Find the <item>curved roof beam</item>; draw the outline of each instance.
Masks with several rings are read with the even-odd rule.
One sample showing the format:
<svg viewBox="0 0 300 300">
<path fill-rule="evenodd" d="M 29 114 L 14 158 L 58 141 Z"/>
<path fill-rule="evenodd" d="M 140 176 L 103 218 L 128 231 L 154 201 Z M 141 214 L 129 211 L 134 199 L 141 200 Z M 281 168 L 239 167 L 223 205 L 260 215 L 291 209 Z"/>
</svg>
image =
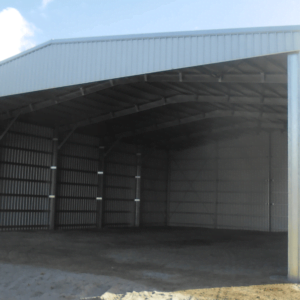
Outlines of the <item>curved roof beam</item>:
<svg viewBox="0 0 300 300">
<path fill-rule="evenodd" d="M 241 122 L 237 124 L 233 124 L 220 127 L 222 128 L 209 129 L 199 130 L 199 132 L 190 133 L 186 133 L 175 137 L 158 139 L 158 142 L 164 141 L 168 143 L 168 142 L 175 143 L 184 142 L 187 140 L 195 138 L 203 138 L 212 137 L 212 135 L 224 133 L 229 132 L 232 130 L 236 130 L 238 132 L 242 131 L 255 130 L 286 130 L 285 124 L 281 123 L 272 123 L 264 120 L 260 121 L 253 120 L 251 121 Z"/>
<path fill-rule="evenodd" d="M 246 74 L 224 74 L 218 77 L 210 74 L 185 74 L 180 72 L 177 74 L 150 74 L 146 77 L 148 82 L 196 82 L 203 83 L 207 82 L 214 83 L 222 82 L 227 83 L 283 83 L 287 84 L 287 76 L 286 72 L 282 73 L 273 73 L 275 74 L 266 73 L 260 72 L 262 73 Z"/>
<path fill-rule="evenodd" d="M 138 76 L 105 81 L 86 88 L 81 87 L 76 91 L 63 95 L 45 100 L 40 102 L 32 103 L 23 107 L 0 113 L 0 120 L 4 120 L 9 119 L 18 115 L 22 115 L 36 111 L 75 99 L 90 94 L 115 86 L 139 82 L 141 81 L 152 82 L 184 82 L 207 83 L 287 83 L 287 74 L 267 74 L 263 73 L 255 74 L 225 74 L 220 77 L 215 77 L 209 74 L 185 74 L 180 72 L 177 74 L 157 74 L 147 75 L 136 77 Z"/>
<path fill-rule="evenodd" d="M 184 118 L 152 125 L 143 128 L 137 129 L 134 131 L 128 131 L 117 135 L 116 138 L 124 138 L 134 136 L 145 133 L 163 129 L 181 125 L 190 123 L 206 119 L 225 118 L 232 117 L 236 118 L 237 117 L 245 118 L 246 119 L 267 120 L 280 123 L 285 124 L 287 120 L 287 114 L 275 113 L 256 112 L 240 111 L 233 111 L 217 110 L 212 112 L 200 114 Z"/>
<path fill-rule="evenodd" d="M 184 103 L 194 102 L 195 103 L 214 103 L 237 104 L 242 104 L 274 105 L 286 107 L 287 103 L 287 99 L 283 98 L 244 97 L 230 96 L 213 96 L 191 95 L 175 95 L 175 96 L 164 98 L 144 104 L 140 105 L 136 105 L 126 109 L 97 116 L 93 117 L 68 125 L 60 127 L 61 131 L 71 130 L 76 127 L 76 128 L 98 123 L 122 117 L 134 114 L 140 112 L 160 107 L 171 104 Z M 283 114 L 275 114 L 281 116 Z M 267 113 L 262 113 L 265 115 Z"/>
<path fill-rule="evenodd" d="M 158 141 L 158 145 L 168 148 L 182 149 L 194 146 L 205 144 L 214 143 L 220 139 L 218 135 L 222 134 L 223 139 L 235 139 L 244 134 L 256 134 L 260 131 L 275 131 L 273 130 L 281 131 L 286 130 L 286 125 L 278 123 L 263 122 L 258 125 L 258 123 L 253 121 L 254 122 L 247 122 L 236 125 L 232 125 L 221 128 L 211 130 L 207 130 L 207 132 L 194 133 L 192 134 L 169 139 L 161 140 Z"/>
<path fill-rule="evenodd" d="M 85 88 L 82 87 L 75 91 L 64 95 L 48 99 L 47 100 L 35 103 L 32 103 L 23 107 L 8 111 L 0 113 L 0 120 L 4 120 L 9 119 L 18 115 L 21 115 L 33 112 L 62 103 L 90 94 L 119 85 L 135 83 L 141 80 L 136 77 L 127 77 L 129 78 L 124 78 L 112 80 L 105 81 L 89 87 Z"/>
</svg>

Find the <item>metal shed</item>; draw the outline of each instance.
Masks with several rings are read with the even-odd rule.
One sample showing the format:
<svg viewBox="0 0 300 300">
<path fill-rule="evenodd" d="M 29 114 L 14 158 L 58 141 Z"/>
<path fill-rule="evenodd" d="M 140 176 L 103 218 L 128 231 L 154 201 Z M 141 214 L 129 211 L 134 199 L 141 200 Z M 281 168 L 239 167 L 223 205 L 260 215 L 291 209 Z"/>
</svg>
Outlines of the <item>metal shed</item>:
<svg viewBox="0 0 300 300">
<path fill-rule="evenodd" d="M 24 52 L 0 63 L 0 115 L 3 133 L 1 137 L 1 172 L 0 230 L 100 228 L 104 226 L 139 226 L 174 225 L 269 231 L 288 231 L 288 275 L 291 280 L 299 281 L 299 161 L 299 114 L 300 26 L 182 32 L 58 40 L 53 40 Z"/>
</svg>

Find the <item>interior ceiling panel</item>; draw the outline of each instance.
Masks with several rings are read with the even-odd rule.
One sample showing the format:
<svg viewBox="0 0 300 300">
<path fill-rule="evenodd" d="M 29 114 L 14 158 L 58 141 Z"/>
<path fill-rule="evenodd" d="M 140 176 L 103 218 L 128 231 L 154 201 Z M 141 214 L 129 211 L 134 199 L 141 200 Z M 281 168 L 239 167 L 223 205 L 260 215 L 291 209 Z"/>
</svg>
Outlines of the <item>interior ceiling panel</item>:
<svg viewBox="0 0 300 300">
<path fill-rule="evenodd" d="M 283 129 L 286 125 L 287 103 L 287 54 L 281 54 L 272 56 L 255 58 L 175 70 L 132 77 L 119 80 L 72 86 L 0 98 L 0 117 L 3 121 L 8 120 L 20 113 L 19 120 L 51 127 L 59 126 L 62 137 L 72 130 L 91 135 L 100 135 L 106 137 L 108 142 L 118 139 L 123 139 L 131 143 L 139 143 L 152 146 L 172 148 L 181 148 L 200 143 L 204 143 L 218 139 L 233 138 L 244 132 L 262 130 L 271 130 L 277 126 Z M 247 126 L 242 126 L 247 121 Z"/>
</svg>

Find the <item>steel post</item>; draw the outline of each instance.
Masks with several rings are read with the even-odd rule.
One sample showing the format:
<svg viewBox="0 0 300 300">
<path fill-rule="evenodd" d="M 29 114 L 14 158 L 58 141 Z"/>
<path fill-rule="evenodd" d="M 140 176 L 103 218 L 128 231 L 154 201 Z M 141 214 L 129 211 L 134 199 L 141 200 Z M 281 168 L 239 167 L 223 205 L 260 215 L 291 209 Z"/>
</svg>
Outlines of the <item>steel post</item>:
<svg viewBox="0 0 300 300">
<path fill-rule="evenodd" d="M 268 163 L 269 168 L 268 171 L 268 224 L 269 228 L 268 229 L 270 233 L 272 230 L 272 204 L 273 206 L 272 199 L 272 168 L 271 170 L 272 166 L 272 134 L 270 131 L 269 136 L 268 142 L 269 146 Z"/>
<path fill-rule="evenodd" d="M 214 221 L 214 228 L 216 229 L 218 226 L 218 200 L 219 180 L 219 145 L 217 140 L 215 147 L 216 147 L 215 152 L 216 150 L 216 193 L 215 204 Z"/>
<path fill-rule="evenodd" d="M 136 158 L 137 156 L 136 163 L 137 161 L 136 168 L 136 177 L 135 175 L 136 182 L 135 201 L 135 214 L 134 225 L 135 227 L 139 227 L 140 225 L 140 205 L 141 187 L 141 170 L 142 164 L 141 166 L 142 160 L 141 162 L 142 158 L 141 148 L 140 145 L 137 149 Z"/>
<path fill-rule="evenodd" d="M 105 156 L 105 147 L 101 145 L 99 148 L 99 153 L 98 172 L 97 171 L 98 179 L 97 195 L 96 199 L 97 203 L 96 224 L 97 229 L 101 229 L 103 226 L 103 221 L 104 217 L 103 213 L 104 211 L 103 207 L 104 195 L 104 176 Z"/>
<path fill-rule="evenodd" d="M 299 207 L 300 169 L 299 161 L 300 151 L 300 140 L 299 136 L 300 122 L 300 81 L 299 83 L 300 75 L 300 53 L 296 53 L 288 54 L 288 280 L 295 282 L 300 282 L 299 267 L 299 225 L 300 211 Z"/>
<path fill-rule="evenodd" d="M 50 168 L 51 170 L 51 181 L 49 198 L 50 200 L 50 210 L 49 223 L 49 227 L 50 231 L 55 229 L 55 225 L 56 201 L 56 196 L 57 176 L 57 172 L 58 152 L 58 130 L 57 127 L 54 131 L 53 139 L 52 154 L 52 163 Z"/>
<path fill-rule="evenodd" d="M 166 173 L 167 171 L 166 182 L 166 213 L 165 226 L 169 226 L 170 224 L 170 193 L 171 175 L 171 161 L 170 156 L 171 154 L 169 149 L 167 152 L 167 168 Z"/>
</svg>

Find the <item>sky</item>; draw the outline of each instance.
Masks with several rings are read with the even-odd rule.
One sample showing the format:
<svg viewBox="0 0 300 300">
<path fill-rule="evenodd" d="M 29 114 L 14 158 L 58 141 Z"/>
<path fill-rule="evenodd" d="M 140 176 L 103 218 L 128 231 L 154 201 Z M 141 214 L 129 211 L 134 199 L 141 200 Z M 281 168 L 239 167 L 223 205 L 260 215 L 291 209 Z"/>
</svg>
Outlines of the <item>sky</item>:
<svg viewBox="0 0 300 300">
<path fill-rule="evenodd" d="M 300 0 L 160 0 L 0 0 L 0 61 L 51 39 L 100 36 L 160 32 L 182 31 L 216 29 L 254 27 L 293 25 L 300 25 Z"/>
</svg>

